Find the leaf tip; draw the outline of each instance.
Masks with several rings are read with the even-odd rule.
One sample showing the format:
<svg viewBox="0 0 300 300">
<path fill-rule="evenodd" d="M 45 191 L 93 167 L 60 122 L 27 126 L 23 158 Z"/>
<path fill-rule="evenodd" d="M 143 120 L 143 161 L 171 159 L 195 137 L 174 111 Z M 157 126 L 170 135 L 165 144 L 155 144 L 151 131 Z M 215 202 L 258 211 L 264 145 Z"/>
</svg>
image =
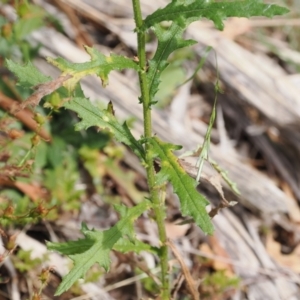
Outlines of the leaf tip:
<svg viewBox="0 0 300 300">
<path fill-rule="evenodd" d="M 63 293 L 67 291 L 67 288 L 62 288 L 61 285 L 62 287 L 62 282 L 58 287 L 54 295 L 55 296 L 59 296 Z"/>
</svg>

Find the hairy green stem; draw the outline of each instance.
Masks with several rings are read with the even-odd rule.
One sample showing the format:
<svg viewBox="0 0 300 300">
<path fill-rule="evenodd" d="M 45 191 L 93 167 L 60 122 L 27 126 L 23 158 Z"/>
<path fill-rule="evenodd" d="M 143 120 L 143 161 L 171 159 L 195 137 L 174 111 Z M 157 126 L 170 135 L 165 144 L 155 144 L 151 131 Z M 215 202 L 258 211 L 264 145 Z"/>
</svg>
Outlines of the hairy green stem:
<svg viewBox="0 0 300 300">
<path fill-rule="evenodd" d="M 151 102 L 146 74 L 147 68 L 147 64 L 145 48 L 146 41 L 145 40 L 145 32 L 139 30 L 143 23 L 140 5 L 140 0 L 132 0 L 138 40 L 138 56 L 140 69 L 139 75 L 139 79 L 141 91 L 141 101 L 143 106 L 144 128 L 144 136 L 146 140 L 145 147 L 146 153 L 146 167 L 148 184 L 150 192 L 150 197 L 153 204 L 153 208 L 158 228 L 159 236 L 161 244 L 160 258 L 162 281 L 161 300 L 168 300 L 170 297 L 169 285 L 168 268 L 168 248 L 166 244 L 167 240 L 166 232 L 164 223 L 165 215 L 164 198 L 160 200 L 159 191 L 155 186 L 155 177 L 154 162 L 151 153 L 151 146 L 147 139 L 152 136 L 151 106 Z"/>
</svg>

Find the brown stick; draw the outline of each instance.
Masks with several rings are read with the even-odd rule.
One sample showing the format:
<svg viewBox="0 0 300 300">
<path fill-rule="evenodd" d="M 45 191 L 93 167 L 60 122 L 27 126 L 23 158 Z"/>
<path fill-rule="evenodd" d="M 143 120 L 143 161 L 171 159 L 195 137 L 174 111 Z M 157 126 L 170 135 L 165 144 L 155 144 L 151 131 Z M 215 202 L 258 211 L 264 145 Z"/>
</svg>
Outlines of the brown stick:
<svg viewBox="0 0 300 300">
<path fill-rule="evenodd" d="M 182 270 L 184 276 L 189 290 L 191 294 L 193 300 L 199 300 L 200 298 L 199 291 L 198 293 L 197 285 L 194 280 L 190 272 L 183 259 L 181 255 L 174 244 L 170 239 L 169 241 L 168 239 L 167 244 L 171 249 L 174 255 L 178 261 L 181 266 Z"/>
<path fill-rule="evenodd" d="M 40 137 L 46 141 L 51 142 L 51 137 L 49 133 L 45 130 L 44 129 L 39 127 L 38 123 L 33 119 L 34 115 L 29 109 L 20 110 L 14 114 L 11 112 L 13 112 L 15 108 L 19 106 L 19 102 L 16 101 L 8 97 L 2 93 L 0 91 L 0 107 L 11 114 L 19 120 L 27 127 L 37 133 Z"/>
</svg>

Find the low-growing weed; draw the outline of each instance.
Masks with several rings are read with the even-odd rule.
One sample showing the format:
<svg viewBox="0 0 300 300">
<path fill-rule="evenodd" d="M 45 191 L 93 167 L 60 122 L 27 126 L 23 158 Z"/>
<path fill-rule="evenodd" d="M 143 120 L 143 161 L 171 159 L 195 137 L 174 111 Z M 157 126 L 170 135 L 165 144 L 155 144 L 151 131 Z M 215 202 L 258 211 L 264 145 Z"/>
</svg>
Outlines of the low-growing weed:
<svg viewBox="0 0 300 300">
<path fill-rule="evenodd" d="M 184 32 L 191 23 L 203 18 L 211 20 L 217 29 L 222 30 L 224 26 L 223 20 L 229 17 L 242 17 L 263 16 L 270 17 L 287 13 L 287 9 L 275 5 L 265 4 L 257 0 L 251 0 L 232 2 L 218 2 L 198 0 L 173 0 L 166 6 L 157 10 L 143 19 L 141 13 L 139 0 L 132 0 L 138 47 L 136 58 L 127 57 L 114 54 L 106 56 L 94 48 L 84 47 L 91 60 L 84 63 L 72 63 L 62 58 L 48 58 L 48 62 L 60 70 L 61 74 L 56 80 L 42 74 L 30 62 L 23 66 L 11 60 L 7 60 L 7 68 L 19 78 L 19 84 L 28 88 L 36 86 L 33 94 L 11 112 L 16 114 L 24 109 L 37 107 L 41 102 L 48 111 L 45 121 L 60 108 L 64 108 L 77 114 L 80 121 L 74 126 L 77 131 L 87 130 L 92 127 L 103 131 L 128 147 L 137 155 L 146 170 L 149 191 L 149 195 L 132 207 L 116 204 L 115 208 L 119 215 L 119 221 L 109 229 L 101 231 L 90 228 L 83 222 L 81 229 L 84 238 L 64 243 L 47 242 L 48 249 L 59 252 L 70 257 L 74 264 L 72 269 L 63 279 L 56 292 L 57 296 L 68 290 L 96 263 L 108 271 L 110 267 L 110 251 L 133 252 L 149 251 L 156 254 L 160 261 L 160 283 L 159 287 L 160 299 L 170 299 L 171 286 L 168 262 L 169 253 L 167 235 L 164 221 L 166 214 L 164 191 L 167 183 L 171 184 L 180 201 L 182 215 L 190 218 L 200 227 L 205 234 L 213 234 L 214 229 L 210 215 L 205 208 L 210 202 L 195 189 L 198 183 L 185 172 L 174 153 L 182 146 L 170 144 L 153 135 L 151 113 L 153 105 L 159 100 L 156 96 L 160 86 L 160 77 L 168 66 L 168 58 L 176 50 L 194 45 L 197 41 L 184 39 Z M 126 122 L 120 123 L 115 116 L 113 104 L 109 103 L 106 109 L 101 109 L 91 103 L 80 87 L 80 81 L 83 77 L 93 74 L 101 78 L 103 87 L 109 84 L 109 73 L 114 70 L 132 69 L 138 73 L 141 96 L 137 100 L 143 106 L 144 135 L 135 138 Z M 58 147 L 57 158 L 48 157 L 54 168 L 48 171 L 46 183 L 47 187 L 54 190 L 55 205 L 76 198 L 80 197 L 80 190 L 70 191 L 77 181 L 76 167 L 69 163 L 67 168 L 63 163 L 69 159 L 63 156 L 63 141 L 54 141 L 53 147 Z M 152 210 L 158 229 L 160 244 L 158 248 L 153 247 L 137 238 L 135 234 L 134 223 L 142 215 Z M 198 154 L 200 154 L 198 180 L 201 176 L 201 170 L 204 160 L 208 160 L 210 133 L 215 113 L 215 106 L 205 141 Z M 148 60 L 146 54 L 146 36 L 148 31 L 153 31 L 158 41 L 156 50 L 152 58 Z M 68 181 L 60 188 L 60 176 L 68 177 Z M 2 25 L 2 29 L 8 37 L 10 33 L 9 26 Z M 24 35 L 17 25 L 18 39 Z M 32 26 L 38 26 L 40 20 L 37 18 Z M 194 289 L 191 293 L 197 298 L 198 292 Z M 216 92 L 220 91 L 217 83 Z M 81 156 L 86 155 L 82 149 Z M 28 162 L 27 157 L 22 165 Z M 86 164 L 90 158 L 86 156 Z M 61 163 L 56 165 L 56 159 Z M 39 17 L 39 10 L 35 13 Z M 99 134 L 99 141 L 103 135 Z M 226 173 L 220 171 L 221 175 Z M 27 55 L 26 60 L 31 56 Z"/>
</svg>

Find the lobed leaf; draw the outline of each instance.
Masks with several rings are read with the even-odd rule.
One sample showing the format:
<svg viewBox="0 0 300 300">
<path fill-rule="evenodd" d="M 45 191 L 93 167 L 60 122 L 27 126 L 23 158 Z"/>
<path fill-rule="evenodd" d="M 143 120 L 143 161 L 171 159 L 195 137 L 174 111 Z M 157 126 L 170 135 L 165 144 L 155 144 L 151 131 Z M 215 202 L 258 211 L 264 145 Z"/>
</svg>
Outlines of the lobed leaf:
<svg viewBox="0 0 300 300">
<path fill-rule="evenodd" d="M 66 60 L 62 58 L 53 59 L 49 57 L 47 60 L 62 71 L 62 75 L 70 75 L 73 77 L 65 83 L 65 87 L 70 91 L 73 91 L 75 87 L 77 82 L 82 78 L 87 75 L 95 74 L 101 78 L 104 88 L 108 83 L 108 76 L 111 71 L 116 70 L 122 70 L 128 68 L 139 70 L 138 64 L 131 59 L 126 57 L 113 54 L 109 56 L 104 55 L 96 49 L 85 46 L 86 52 L 90 55 L 91 59 L 89 62 L 81 63 L 71 63 Z"/>
<path fill-rule="evenodd" d="M 94 243 L 93 239 L 87 238 L 83 238 L 85 239 L 80 239 L 76 241 L 70 241 L 66 243 L 57 243 L 47 242 L 47 246 L 49 250 L 56 251 L 57 251 L 65 255 L 73 255 L 83 253 L 90 249 Z M 83 228 L 84 224 L 82 224 Z"/>
<path fill-rule="evenodd" d="M 74 261 L 74 266 L 71 270 L 63 279 L 57 290 L 55 295 L 59 295 L 70 288 L 78 279 L 82 278 L 89 269 L 96 263 L 97 263 L 107 271 L 108 271 L 110 264 L 110 260 L 109 255 L 115 244 L 119 241 L 123 239 L 123 237 L 128 237 L 133 240 L 135 239 L 134 232 L 133 223 L 143 212 L 151 207 L 151 203 L 145 200 L 136 206 L 131 208 L 127 208 L 123 206 L 119 206 L 119 210 L 122 210 L 122 217 L 118 223 L 108 230 L 102 231 L 89 230 L 85 224 L 83 224 L 81 230 L 85 238 L 75 241 L 59 244 L 61 243 L 54 243 L 48 242 L 47 245 L 48 249 L 57 251 L 70 257 Z"/>
<path fill-rule="evenodd" d="M 98 108 L 91 104 L 89 100 L 85 98 L 73 98 L 72 100 L 64 104 L 65 108 L 75 111 L 82 120 L 76 126 L 76 130 L 86 129 L 92 126 L 95 126 L 100 128 L 107 129 L 113 134 L 118 141 L 123 143 L 130 147 L 140 158 L 144 159 L 144 149 L 141 143 L 135 139 L 125 122 L 122 126 L 112 113 L 111 109 L 106 110 L 102 110 Z"/>
<path fill-rule="evenodd" d="M 142 30 L 145 30 L 151 27 L 158 39 L 158 46 L 155 55 L 149 62 L 149 67 L 147 75 L 150 97 L 152 104 L 160 82 L 159 78 L 161 73 L 168 65 L 167 60 L 171 53 L 177 49 L 193 45 L 197 42 L 190 40 L 184 40 L 182 37 L 183 32 L 189 24 L 204 17 L 212 20 L 217 28 L 221 30 L 224 28 L 223 20 L 229 17 L 244 17 L 261 16 L 272 17 L 276 15 L 280 15 L 288 12 L 287 9 L 279 6 L 260 3 L 259 0 L 252 0 L 232 2 L 225 2 L 211 3 L 205 0 L 193 0 L 183 4 L 181 0 L 174 0 L 164 8 L 159 9 L 145 19 Z M 169 28 L 165 29 L 158 23 L 164 21 L 174 21 Z"/>
<path fill-rule="evenodd" d="M 181 204 L 181 209 L 183 216 L 192 216 L 197 225 L 202 229 L 205 234 L 212 234 L 214 229 L 209 216 L 205 208 L 209 203 L 207 199 L 196 190 L 197 182 L 186 173 L 179 163 L 177 158 L 172 152 L 181 148 L 180 146 L 176 146 L 168 143 L 165 143 L 156 137 L 154 137 L 148 140 L 152 146 L 151 152 L 154 157 L 158 157 L 161 161 L 161 169 L 156 176 L 156 183 L 158 186 L 164 184 L 167 180 L 172 184 L 174 191 L 178 196 Z"/>
<path fill-rule="evenodd" d="M 193 45 L 197 42 L 193 40 L 185 40 L 181 38 L 184 30 L 183 28 L 174 23 L 167 30 L 157 24 L 152 28 L 158 40 L 158 46 L 154 56 L 149 62 L 149 70 L 147 74 L 148 84 L 150 97 L 153 102 L 154 96 L 157 92 L 160 81 L 159 79 L 160 75 L 165 68 L 169 65 L 167 61 L 168 58 L 172 52 L 178 49 L 189 46 Z"/>
<path fill-rule="evenodd" d="M 25 87 L 32 88 L 30 87 L 36 86 L 40 84 L 48 82 L 52 80 L 52 78 L 43 74 L 30 62 L 29 61 L 26 65 L 22 66 L 16 63 L 11 60 L 7 59 L 6 64 L 9 70 L 12 72 L 19 78 L 19 82 Z"/>
<path fill-rule="evenodd" d="M 222 30 L 224 27 L 223 20 L 229 17 L 243 17 L 247 18 L 255 16 L 263 16 L 271 18 L 276 15 L 280 15 L 290 12 L 287 8 L 282 7 L 272 4 L 265 4 L 258 0 L 251 0 L 228 2 L 212 2 L 205 0 L 196 0 L 185 2 L 181 0 L 174 0 L 165 7 L 156 11 L 152 15 L 147 16 L 141 29 L 145 30 L 163 21 L 173 21 L 184 29 L 192 22 L 196 21 L 202 18 L 206 18 L 212 20 L 217 29 Z"/>
</svg>

